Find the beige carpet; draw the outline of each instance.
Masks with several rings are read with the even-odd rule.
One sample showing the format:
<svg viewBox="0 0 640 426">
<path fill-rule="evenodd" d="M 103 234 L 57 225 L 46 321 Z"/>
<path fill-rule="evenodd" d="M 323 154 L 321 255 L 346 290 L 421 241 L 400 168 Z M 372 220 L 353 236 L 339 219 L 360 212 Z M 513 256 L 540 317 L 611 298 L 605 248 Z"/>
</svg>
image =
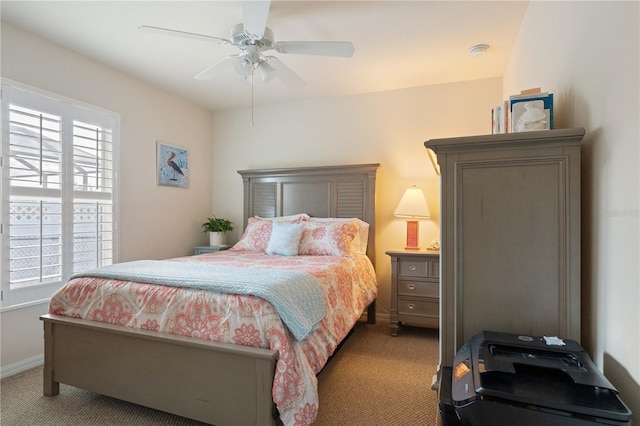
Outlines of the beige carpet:
<svg viewBox="0 0 640 426">
<path fill-rule="evenodd" d="M 438 331 L 411 327 L 401 328 L 399 337 L 390 337 L 386 321 L 375 325 L 358 322 L 351 336 L 318 377 L 320 406 L 318 420 L 313 424 L 319 426 L 354 425 L 375 425 L 432 426 L 436 424 L 437 406 L 436 393 L 430 389 L 431 379 L 435 373 L 438 359 Z M 138 425 L 168 425 L 195 426 L 201 423 L 64 385 L 60 385 L 60 395 L 53 397 L 42 396 L 42 368 L 36 368 L 2 380 L 1 385 L 0 425 L 4 426 L 25 425 L 33 426 Z"/>
</svg>

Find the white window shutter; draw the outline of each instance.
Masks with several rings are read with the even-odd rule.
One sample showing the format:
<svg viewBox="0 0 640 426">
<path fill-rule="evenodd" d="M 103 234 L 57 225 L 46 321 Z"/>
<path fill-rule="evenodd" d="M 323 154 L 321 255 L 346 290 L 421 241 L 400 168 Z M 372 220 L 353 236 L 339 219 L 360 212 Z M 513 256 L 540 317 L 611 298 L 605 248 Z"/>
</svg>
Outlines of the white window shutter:
<svg viewBox="0 0 640 426">
<path fill-rule="evenodd" d="M 2 261 L 3 306 L 12 305 L 47 298 L 68 279 L 72 273 L 110 264 L 115 261 L 116 220 L 114 204 L 116 159 L 114 153 L 117 142 L 118 116 L 107 112 L 23 88 L 3 84 L 3 98 L 2 193 L 10 196 L 3 196 L 2 217 L 3 228 Z"/>
</svg>

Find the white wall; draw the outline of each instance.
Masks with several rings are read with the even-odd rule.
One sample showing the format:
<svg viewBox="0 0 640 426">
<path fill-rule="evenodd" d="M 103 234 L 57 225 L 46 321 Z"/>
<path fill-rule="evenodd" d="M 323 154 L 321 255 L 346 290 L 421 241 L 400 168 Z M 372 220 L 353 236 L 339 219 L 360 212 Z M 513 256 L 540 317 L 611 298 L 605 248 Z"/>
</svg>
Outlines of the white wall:
<svg viewBox="0 0 640 426">
<path fill-rule="evenodd" d="M 212 113 L 171 95 L 6 23 L 2 21 L 1 36 L 1 72 L 3 77 L 117 112 L 121 115 L 120 184 L 119 189 L 120 209 L 119 232 L 121 240 L 119 250 L 121 261 L 145 258 L 158 259 L 192 254 L 194 246 L 206 243 L 206 236 L 201 233 L 200 225 L 211 213 Z M 42 327 L 37 315 L 47 312 L 47 304 L 43 303 L 29 308 L 5 311 L 1 313 L 2 353 L 1 364 L 3 368 L 37 356 L 42 353 Z M 186 189 L 156 186 L 155 166 L 156 140 L 161 140 L 188 148 L 190 156 L 190 187 Z"/>
<path fill-rule="evenodd" d="M 376 216 L 376 267 L 379 287 L 378 312 L 388 314 L 390 303 L 390 259 L 384 252 L 388 250 L 401 249 L 405 246 L 406 222 L 392 215 L 406 187 L 415 184 L 424 190 L 433 219 L 420 224 L 420 246 L 424 248 L 439 236 L 439 180 L 430 162 L 423 142 L 431 138 L 491 133 L 490 110 L 501 101 L 501 78 L 494 78 L 460 83 L 430 86 L 337 98 L 320 99 L 255 108 L 255 127 L 249 127 L 251 110 L 243 109 L 215 113 L 214 117 L 213 204 L 214 214 L 230 218 L 237 224 L 242 224 L 242 180 L 236 171 L 247 169 L 373 163 L 381 163 L 377 173 Z M 239 239 L 240 225 L 229 240 Z"/>
<path fill-rule="evenodd" d="M 583 269 L 583 344 L 608 378 L 619 390 L 624 400 L 635 412 L 634 423 L 640 424 L 640 275 L 639 267 L 640 217 L 640 169 L 639 2 L 531 2 L 504 78 L 503 93 L 505 97 L 530 87 L 539 87 L 554 94 L 556 127 L 584 127 L 586 131 L 583 152 L 583 213 Z"/>
</svg>

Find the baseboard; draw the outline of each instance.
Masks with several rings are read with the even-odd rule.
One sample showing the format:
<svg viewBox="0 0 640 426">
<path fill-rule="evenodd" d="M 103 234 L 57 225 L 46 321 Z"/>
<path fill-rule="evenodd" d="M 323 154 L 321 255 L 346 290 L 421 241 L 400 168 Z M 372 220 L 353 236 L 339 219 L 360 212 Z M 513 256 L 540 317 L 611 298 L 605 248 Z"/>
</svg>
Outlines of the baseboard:
<svg viewBox="0 0 640 426">
<path fill-rule="evenodd" d="M 377 312 L 376 315 L 376 322 L 380 320 L 384 322 L 388 322 L 389 320 L 389 315 L 390 314 Z M 367 322 L 367 311 L 365 310 L 361 315 L 359 319 L 359 321 L 363 322 Z"/>
<path fill-rule="evenodd" d="M 389 322 L 389 315 L 388 313 L 378 312 L 376 314 L 376 321 L 380 321 L 381 320 L 384 322 Z"/>
<path fill-rule="evenodd" d="M 44 354 L 38 355 L 0 368 L 0 379 L 3 379 L 33 368 L 43 365 L 44 361 Z"/>
</svg>

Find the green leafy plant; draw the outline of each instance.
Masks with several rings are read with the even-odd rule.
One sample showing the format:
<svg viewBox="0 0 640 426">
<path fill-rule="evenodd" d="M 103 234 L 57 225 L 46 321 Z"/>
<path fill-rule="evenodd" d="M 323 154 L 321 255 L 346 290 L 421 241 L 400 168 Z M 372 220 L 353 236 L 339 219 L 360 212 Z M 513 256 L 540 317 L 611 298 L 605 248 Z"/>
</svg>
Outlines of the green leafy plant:
<svg viewBox="0 0 640 426">
<path fill-rule="evenodd" d="M 227 232 L 233 230 L 232 222 L 226 219 L 218 218 L 214 217 L 207 218 L 207 221 L 201 225 L 204 233 L 211 232 Z"/>
</svg>

